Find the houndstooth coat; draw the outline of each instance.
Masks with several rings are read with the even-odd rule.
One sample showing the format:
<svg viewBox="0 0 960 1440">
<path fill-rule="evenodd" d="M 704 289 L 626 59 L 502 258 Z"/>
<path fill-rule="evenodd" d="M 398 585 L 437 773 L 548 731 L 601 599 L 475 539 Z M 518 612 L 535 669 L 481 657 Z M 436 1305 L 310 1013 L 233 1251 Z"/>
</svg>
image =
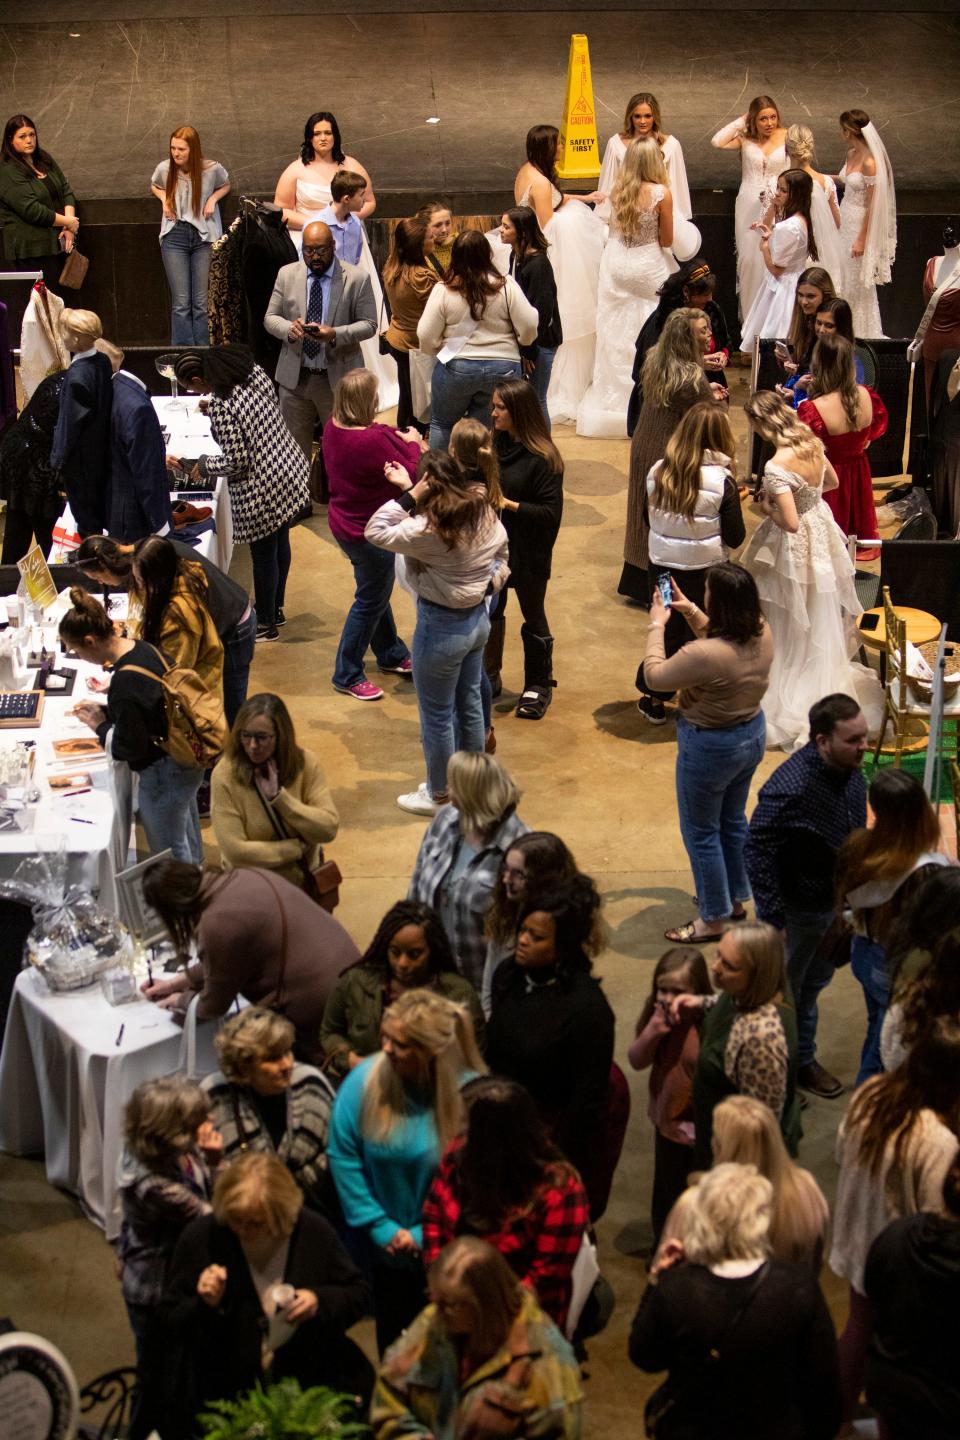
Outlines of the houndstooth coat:
<svg viewBox="0 0 960 1440">
<path fill-rule="evenodd" d="M 229 483 L 235 543 L 247 543 L 267 537 L 302 512 L 309 502 L 308 463 L 281 415 L 273 383 L 261 367 L 255 365 L 248 382 L 235 386 L 227 397 L 210 397 L 208 411 L 213 436 L 222 451 L 222 457 L 206 456 L 204 469 L 208 475 L 225 475 Z"/>
</svg>

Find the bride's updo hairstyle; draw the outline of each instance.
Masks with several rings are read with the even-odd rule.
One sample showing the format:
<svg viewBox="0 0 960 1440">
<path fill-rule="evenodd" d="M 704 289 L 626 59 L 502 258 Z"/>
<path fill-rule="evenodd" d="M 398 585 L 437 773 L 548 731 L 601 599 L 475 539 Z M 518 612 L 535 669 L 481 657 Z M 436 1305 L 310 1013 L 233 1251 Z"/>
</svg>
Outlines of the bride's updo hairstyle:
<svg viewBox="0 0 960 1440">
<path fill-rule="evenodd" d="M 839 118 L 839 123 L 841 127 L 849 131 L 858 138 L 862 138 L 862 133 L 865 127 L 871 123 L 869 115 L 862 109 L 856 108 L 842 112 Z"/>
<path fill-rule="evenodd" d="M 795 410 L 775 391 L 756 391 L 744 405 L 745 414 L 764 440 L 777 447 L 791 449 L 802 460 L 812 460 L 823 454 L 823 445 L 810 429 L 798 419 Z"/>
<path fill-rule="evenodd" d="M 815 167 L 816 155 L 814 137 L 809 127 L 801 124 L 794 124 L 789 127 L 786 134 L 785 147 L 787 156 L 798 168 L 808 164 Z"/>
</svg>

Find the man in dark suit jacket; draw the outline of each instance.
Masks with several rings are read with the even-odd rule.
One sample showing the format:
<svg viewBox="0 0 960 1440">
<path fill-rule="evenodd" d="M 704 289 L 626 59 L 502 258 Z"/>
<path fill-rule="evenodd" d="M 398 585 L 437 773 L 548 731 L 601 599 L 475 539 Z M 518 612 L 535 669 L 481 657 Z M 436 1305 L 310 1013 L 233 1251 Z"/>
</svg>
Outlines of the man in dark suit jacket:
<svg viewBox="0 0 960 1440">
<path fill-rule="evenodd" d="M 129 544 L 151 534 L 166 533 L 171 523 L 170 488 L 162 428 L 146 387 L 137 377 L 118 367 L 122 364 L 123 354 L 116 350 L 112 412 L 112 477 L 108 528 L 111 535 Z"/>
<path fill-rule="evenodd" d="M 331 414 L 333 392 L 339 379 L 350 369 L 363 367 L 361 342 L 376 333 L 377 312 L 369 279 L 357 267 L 337 260 L 331 228 L 321 222 L 311 222 L 303 231 L 304 260 L 281 267 L 264 319 L 265 329 L 283 343 L 274 378 L 279 385 L 279 403 L 284 419 L 309 460 L 312 455 L 313 432 L 318 417 L 324 424 Z"/>
<path fill-rule="evenodd" d="M 108 519 L 111 464 L 111 418 L 113 395 L 112 367 L 107 357 L 96 350 L 94 342 L 101 334 L 99 319 L 91 312 L 67 310 L 60 317 L 61 334 L 73 355 L 61 395 L 60 409 L 51 452 L 51 465 L 60 472 L 75 523 L 81 536 L 103 532 Z"/>
</svg>

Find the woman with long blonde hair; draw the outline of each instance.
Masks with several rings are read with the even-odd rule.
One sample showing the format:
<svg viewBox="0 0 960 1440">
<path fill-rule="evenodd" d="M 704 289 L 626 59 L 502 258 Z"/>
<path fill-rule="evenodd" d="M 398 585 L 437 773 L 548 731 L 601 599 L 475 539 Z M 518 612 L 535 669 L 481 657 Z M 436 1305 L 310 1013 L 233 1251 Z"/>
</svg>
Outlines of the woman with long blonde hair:
<svg viewBox="0 0 960 1440">
<path fill-rule="evenodd" d="M 775 644 L 774 660 L 764 703 L 768 745 L 793 750 L 808 742 L 810 706 L 826 695 L 841 693 L 856 698 L 870 722 L 878 721 L 883 699 L 877 679 L 867 668 L 849 659 L 855 644 L 854 623 L 862 610 L 854 584 L 854 567 L 843 535 L 822 496 L 825 489 L 835 489 L 839 482 L 822 443 L 779 394 L 760 391 L 749 398 L 744 410 L 755 431 L 775 449 L 765 467 L 759 503 L 766 518 L 754 535 L 741 561 L 754 575 Z"/>
<path fill-rule="evenodd" d="M 769 1233 L 772 1255 L 776 1258 L 808 1266 L 816 1276 L 822 1263 L 829 1227 L 829 1207 L 813 1174 L 794 1163 L 787 1150 L 778 1124 L 769 1106 L 748 1095 L 732 1095 L 716 1106 L 713 1115 L 713 1164 L 728 1162 L 753 1165 L 773 1186 L 773 1205 Z"/>
<path fill-rule="evenodd" d="M 665 131 L 659 100 L 650 92 L 643 91 L 632 94 L 627 102 L 621 130 L 610 137 L 605 148 L 598 186 L 605 199 L 598 212 L 604 220 L 609 219 L 609 201 L 614 191 L 628 149 L 634 140 L 651 138 L 658 144 L 667 176 L 666 184 L 671 188 L 677 215 L 689 220 L 693 214 L 683 152 L 677 137 Z"/>
<path fill-rule="evenodd" d="M 632 389 L 632 370 L 636 338 L 646 319 L 656 309 L 658 292 L 674 266 L 666 254 L 673 242 L 673 202 L 660 148 L 652 137 L 630 142 L 611 199 L 610 236 L 601 261 L 597 307 L 597 333 L 601 341 L 596 350 L 592 385 L 581 401 L 577 416 L 577 434 L 612 438 L 626 435 L 626 416 Z"/>
<path fill-rule="evenodd" d="M 162 207 L 160 238 L 161 254 L 171 295 L 171 344 L 208 346 L 207 289 L 213 242 L 224 233 L 218 204 L 232 188 L 226 169 L 218 162 L 204 157 L 198 132 L 190 125 L 175 128 L 169 141 L 169 157 L 158 164 L 151 178 L 151 191 Z"/>
<path fill-rule="evenodd" d="M 702 309 L 684 305 L 671 313 L 666 319 L 659 339 L 645 357 L 641 378 L 642 405 L 631 443 L 623 569 L 618 591 L 645 606 L 649 603 L 649 525 L 647 513 L 647 479 L 652 466 L 664 456 L 670 438 L 686 412 L 700 401 L 726 404 L 726 388 L 709 382 L 702 363 L 711 343 L 710 319 Z"/>
<path fill-rule="evenodd" d="M 350 1072 L 339 1091 L 331 1120 L 327 1157 L 347 1223 L 370 1256 L 378 1344 L 381 1353 L 423 1306 L 426 1280 L 421 1257 L 423 1203 L 445 1146 L 460 1129 L 464 1116 L 460 1086 L 487 1070 L 476 1046 L 469 1012 L 433 990 L 412 990 L 400 996 L 382 1015 L 380 1053 L 364 1060 Z"/>
</svg>

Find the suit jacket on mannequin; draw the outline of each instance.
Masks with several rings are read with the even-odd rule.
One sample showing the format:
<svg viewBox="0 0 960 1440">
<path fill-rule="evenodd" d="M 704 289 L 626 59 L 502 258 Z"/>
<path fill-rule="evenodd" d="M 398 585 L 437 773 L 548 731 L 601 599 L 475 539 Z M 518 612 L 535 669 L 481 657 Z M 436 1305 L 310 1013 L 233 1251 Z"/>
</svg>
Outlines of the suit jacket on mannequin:
<svg viewBox="0 0 960 1440">
<path fill-rule="evenodd" d="M 111 467 L 111 420 L 113 397 L 113 375 L 111 363 L 104 354 L 94 351 L 74 357 L 69 367 L 61 396 L 60 410 L 51 453 L 51 463 L 60 473 L 77 528 L 82 536 L 103 532 L 108 519 Z"/>
<path fill-rule="evenodd" d="M 364 366 L 360 342 L 374 335 L 377 327 L 377 312 L 370 281 L 359 268 L 333 259 L 331 285 L 325 323 L 336 330 L 336 343 L 327 347 L 327 373 L 331 390 L 349 370 Z M 264 321 L 266 330 L 282 342 L 275 378 L 281 386 L 292 390 L 298 386 L 302 361 L 302 340 L 290 341 L 289 334 L 292 322 L 298 318 L 305 319 L 307 312 L 307 266 L 303 261 L 283 266 L 279 271 Z"/>
<path fill-rule="evenodd" d="M 112 473 L 108 529 L 110 534 L 126 543 L 134 542 L 148 535 L 165 531 L 170 525 L 170 490 L 163 436 L 159 420 L 145 386 L 135 377 L 121 370 L 113 378 L 112 424 Z"/>
</svg>

